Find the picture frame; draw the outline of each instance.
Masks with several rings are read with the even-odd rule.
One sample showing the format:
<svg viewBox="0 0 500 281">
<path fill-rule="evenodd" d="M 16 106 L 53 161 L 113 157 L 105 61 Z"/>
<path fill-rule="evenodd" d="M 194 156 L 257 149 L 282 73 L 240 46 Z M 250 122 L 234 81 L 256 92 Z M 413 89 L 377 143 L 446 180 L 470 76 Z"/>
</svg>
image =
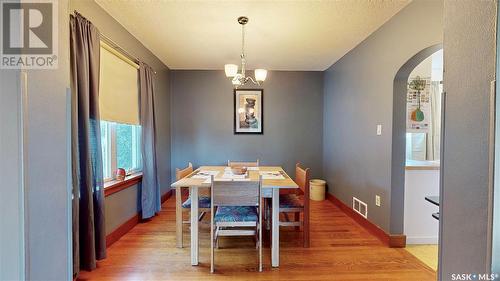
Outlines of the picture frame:
<svg viewBox="0 0 500 281">
<path fill-rule="evenodd" d="M 234 89 L 234 111 L 233 115 L 234 121 L 234 134 L 263 134 L 264 122 L 264 106 L 263 89 Z"/>
</svg>

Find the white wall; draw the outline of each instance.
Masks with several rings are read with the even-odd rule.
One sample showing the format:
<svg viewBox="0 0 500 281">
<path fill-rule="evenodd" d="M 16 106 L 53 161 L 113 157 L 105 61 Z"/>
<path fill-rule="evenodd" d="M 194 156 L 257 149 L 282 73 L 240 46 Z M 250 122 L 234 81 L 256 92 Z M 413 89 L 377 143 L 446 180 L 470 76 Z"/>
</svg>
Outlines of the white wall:
<svg viewBox="0 0 500 281">
<path fill-rule="evenodd" d="M 419 75 L 421 78 L 431 78 L 432 81 L 442 81 L 443 73 L 443 49 L 437 51 L 433 54 L 420 63 L 411 73 L 409 77 L 414 78 Z"/>
<path fill-rule="evenodd" d="M 425 200 L 426 196 L 439 196 L 439 170 L 406 170 L 405 177 L 405 196 L 404 219 L 404 233 L 407 238 L 407 244 L 438 244 L 439 221 L 432 217 L 432 213 L 439 213 L 439 207 Z"/>
</svg>

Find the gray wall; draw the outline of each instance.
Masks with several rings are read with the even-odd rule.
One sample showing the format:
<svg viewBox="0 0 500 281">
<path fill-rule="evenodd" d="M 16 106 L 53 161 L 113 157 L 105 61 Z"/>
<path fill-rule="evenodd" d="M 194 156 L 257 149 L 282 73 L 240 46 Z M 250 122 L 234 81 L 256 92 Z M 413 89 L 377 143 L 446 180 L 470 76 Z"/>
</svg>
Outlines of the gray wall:
<svg viewBox="0 0 500 281">
<path fill-rule="evenodd" d="M 0 83 L 1 87 L 0 96 L 0 192 L 0 235 L 0 280 L 20 280 L 24 279 L 24 267 L 22 262 L 24 259 L 24 210 L 23 206 L 24 198 L 22 182 L 22 148 L 21 107 L 20 82 L 20 71 L 16 70 L 2 70 L 0 72 Z"/>
<path fill-rule="evenodd" d="M 26 210 L 26 258 L 26 279 L 31 280 L 68 280 L 71 276 L 71 272 L 68 266 L 71 265 L 71 248 L 69 242 L 70 229 L 69 196 L 69 188 L 70 180 L 68 176 L 68 138 L 69 134 L 68 103 L 67 95 L 69 86 L 69 29 L 68 4 L 67 0 L 62 0 L 58 2 L 59 21 L 58 32 L 59 40 L 58 69 L 52 70 L 27 70 L 28 80 L 27 87 L 26 128 L 27 132 L 26 141 Z"/>
<path fill-rule="evenodd" d="M 169 190 L 171 181 L 170 172 L 170 70 L 152 53 L 148 49 L 113 18 L 108 14 L 97 4 L 92 0 L 70 0 L 71 11 L 76 10 L 97 26 L 101 33 L 107 36 L 121 47 L 134 56 L 137 57 L 152 67 L 157 72 L 155 75 L 155 97 L 157 136 L 157 159 L 159 182 L 163 194 Z M 139 186 L 135 186 L 106 197 L 105 213 L 106 225 L 106 234 L 110 233 L 137 213 L 139 209 L 138 197 L 140 194 L 138 190 Z"/>
<path fill-rule="evenodd" d="M 442 42 L 442 1 L 413 1 L 366 39 L 333 65 L 325 72 L 324 99 L 324 117 L 323 162 L 324 176 L 330 186 L 328 191 L 350 206 L 353 195 L 368 204 L 368 219 L 390 233 L 391 203 L 391 156 L 393 89 L 393 82 L 396 74 L 406 61 L 423 49 Z M 376 136 L 376 124 L 383 124 L 382 135 Z M 375 207 L 375 197 L 378 193 L 381 197 L 381 207 Z"/>
<path fill-rule="evenodd" d="M 449 281 L 452 273 L 480 273 L 489 271 L 488 253 L 491 249 L 489 248 L 490 192 L 489 186 L 492 178 L 489 172 L 489 165 L 493 161 L 491 153 L 493 149 L 489 140 L 490 128 L 490 93 L 491 81 L 495 79 L 496 24 L 496 1 L 462 1 L 446 0 L 444 12 L 444 90 L 447 94 L 444 128 L 444 138 L 442 160 L 441 218 L 440 223 L 441 232 L 440 251 L 440 279 Z"/>
<path fill-rule="evenodd" d="M 172 177 L 174 178 L 174 167 L 185 167 L 190 160 L 195 166 L 204 165 L 218 165 L 227 163 L 227 159 L 236 160 L 252 160 L 259 159 L 263 165 L 281 165 L 293 178 L 295 162 L 300 162 L 311 168 L 311 172 L 314 177 L 322 176 L 322 121 L 323 83 L 322 72 L 298 72 L 270 71 L 263 86 L 264 92 L 264 135 L 233 135 L 234 96 L 231 83 L 222 71 L 172 71 Z"/>
<path fill-rule="evenodd" d="M 140 210 L 140 184 L 138 184 L 106 197 L 105 202 L 105 230 L 107 235 L 115 230 L 125 222 L 136 215 L 137 215 Z"/>
<path fill-rule="evenodd" d="M 492 272 L 500 272 L 500 149 L 495 149 L 495 164 L 494 187 L 494 195 L 493 232 L 492 255 Z M 497 110 L 496 111 L 496 123 L 495 142 L 496 147 L 500 148 L 500 110 Z M 500 17 L 498 17 L 499 12 L 498 9 L 499 6 L 497 4 L 497 28 L 496 32 L 497 36 L 496 48 L 497 54 L 500 47 L 500 38 L 499 33 L 498 26 L 500 26 Z M 499 73 L 500 69 L 500 56 L 497 55 L 496 62 L 496 73 Z M 500 83 L 496 82 L 496 92 L 500 94 Z M 500 99 L 497 98 L 496 103 L 496 108 L 500 109 Z"/>
</svg>

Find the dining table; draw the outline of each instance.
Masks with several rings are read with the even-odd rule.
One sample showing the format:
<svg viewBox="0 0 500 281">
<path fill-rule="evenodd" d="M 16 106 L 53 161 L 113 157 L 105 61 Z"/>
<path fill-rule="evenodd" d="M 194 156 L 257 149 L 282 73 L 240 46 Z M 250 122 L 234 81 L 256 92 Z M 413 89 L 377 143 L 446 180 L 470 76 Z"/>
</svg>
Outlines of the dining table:
<svg viewBox="0 0 500 281">
<path fill-rule="evenodd" d="M 190 174 L 183 178 L 173 183 L 171 186 L 176 189 L 176 195 L 179 195 L 182 188 L 189 188 L 191 198 L 190 221 L 190 241 L 191 265 L 198 265 L 199 261 L 199 217 L 198 210 L 199 190 L 209 188 L 211 185 L 210 178 L 213 174 L 215 180 L 232 180 L 236 181 L 241 180 L 259 180 L 259 176 L 262 176 L 262 191 L 261 193 L 263 198 L 271 198 L 272 205 L 271 218 L 271 263 L 272 267 L 279 267 L 279 203 L 281 189 L 295 189 L 299 187 L 286 173 L 281 166 L 268 166 L 248 167 L 247 174 L 243 177 L 231 176 L 231 168 L 224 166 L 201 166 Z M 182 221 L 182 209 L 176 208 L 177 216 L 177 225 L 176 230 L 177 234 L 176 237 L 182 239 Z"/>
</svg>

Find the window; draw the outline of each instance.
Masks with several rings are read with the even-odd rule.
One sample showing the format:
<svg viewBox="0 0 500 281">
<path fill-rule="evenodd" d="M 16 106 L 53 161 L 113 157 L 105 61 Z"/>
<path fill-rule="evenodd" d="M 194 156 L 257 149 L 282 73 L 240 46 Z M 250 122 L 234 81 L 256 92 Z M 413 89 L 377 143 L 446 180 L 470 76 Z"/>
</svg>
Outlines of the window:
<svg viewBox="0 0 500 281">
<path fill-rule="evenodd" d="M 105 182 L 114 179 L 114 175 L 117 168 L 124 168 L 128 174 L 140 171 L 142 168 L 141 145 L 141 127 L 137 125 L 122 124 L 108 121 L 101 121 L 101 137 L 103 160 L 103 171 Z"/>
<path fill-rule="evenodd" d="M 123 168 L 129 174 L 141 171 L 142 167 L 141 150 L 141 128 L 139 124 L 139 100 L 138 77 L 137 65 L 114 48 L 101 41 L 99 100 L 101 123 L 101 137 L 103 161 L 103 173 L 105 181 L 109 181 L 115 179 L 116 169 Z"/>
<path fill-rule="evenodd" d="M 416 160 L 423 161 L 427 160 L 427 148 L 426 150 L 427 142 L 427 133 L 406 133 L 406 156 L 407 160 Z"/>
</svg>

